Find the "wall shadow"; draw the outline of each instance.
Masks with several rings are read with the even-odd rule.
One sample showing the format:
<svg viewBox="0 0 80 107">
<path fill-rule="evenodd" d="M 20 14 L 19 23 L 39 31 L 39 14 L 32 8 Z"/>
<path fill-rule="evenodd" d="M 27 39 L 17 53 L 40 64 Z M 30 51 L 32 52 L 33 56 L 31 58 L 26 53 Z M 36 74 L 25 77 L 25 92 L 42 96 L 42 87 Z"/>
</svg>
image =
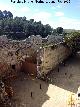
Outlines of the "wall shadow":
<svg viewBox="0 0 80 107">
<path fill-rule="evenodd" d="M 14 91 L 14 95 L 12 101 L 12 107 L 42 107 L 43 103 L 48 100 L 49 100 L 49 97 L 46 93 L 48 89 L 48 83 L 46 83 L 43 81 L 38 79 L 34 79 L 36 78 L 30 76 L 30 77 L 24 74 L 26 73 L 22 72 L 19 74 L 19 78 L 12 82 L 12 86 Z M 32 96 L 31 94 L 32 91 Z M 41 83 L 41 87 L 40 85 Z"/>
<path fill-rule="evenodd" d="M 60 64 L 53 70 L 49 73 L 48 72 L 47 78 L 49 78 L 49 83 L 50 83 L 64 89 L 75 93 L 77 92 L 78 88 L 80 85 L 80 56 L 78 55 L 74 56 L 72 56 L 65 61 L 65 64 Z"/>
</svg>

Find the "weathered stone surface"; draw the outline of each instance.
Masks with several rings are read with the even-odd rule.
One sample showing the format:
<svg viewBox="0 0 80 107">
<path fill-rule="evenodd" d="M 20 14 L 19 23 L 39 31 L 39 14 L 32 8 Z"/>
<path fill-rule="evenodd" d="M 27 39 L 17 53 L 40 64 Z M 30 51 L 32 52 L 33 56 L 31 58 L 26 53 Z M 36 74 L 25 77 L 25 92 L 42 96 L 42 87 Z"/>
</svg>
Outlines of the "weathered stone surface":
<svg viewBox="0 0 80 107">
<path fill-rule="evenodd" d="M 56 67 L 56 65 L 57 65 L 65 59 L 71 54 L 71 51 L 67 48 L 61 44 L 57 45 L 56 47 L 52 48 L 52 46 L 47 46 L 42 48 L 43 52 L 42 54 L 42 58 L 39 59 L 42 59 L 42 63 L 40 64 L 38 64 L 40 69 L 38 69 L 40 73 L 40 75 L 46 74 L 50 71 Z M 39 60 L 38 61 L 39 63 Z"/>
<path fill-rule="evenodd" d="M 37 71 L 36 69 L 37 74 L 39 73 L 40 75 L 44 73 L 45 74 L 47 73 L 52 69 L 60 62 L 66 58 L 69 54 L 69 50 L 65 47 L 62 45 L 50 46 L 44 47 L 46 46 L 42 46 L 42 37 L 39 35 L 36 36 L 32 35 L 32 36 L 28 38 L 29 42 L 29 45 L 27 41 L 27 40 L 20 41 L 12 40 L 14 41 L 8 40 L 8 42 L 0 42 L 0 75 L 6 75 L 8 73 L 12 72 L 14 75 L 14 72 L 20 71 L 21 69 L 22 64 L 20 64 L 26 62 L 27 64 L 26 59 L 27 57 L 31 57 L 33 61 L 34 65 L 35 63 L 37 64 L 36 67 Z M 51 39 L 54 37 L 50 36 L 47 39 L 53 40 Z M 15 69 L 12 68 L 12 65 L 15 65 Z M 33 65 L 32 63 L 31 66 Z M 49 42 L 51 42 L 50 40 Z"/>
</svg>

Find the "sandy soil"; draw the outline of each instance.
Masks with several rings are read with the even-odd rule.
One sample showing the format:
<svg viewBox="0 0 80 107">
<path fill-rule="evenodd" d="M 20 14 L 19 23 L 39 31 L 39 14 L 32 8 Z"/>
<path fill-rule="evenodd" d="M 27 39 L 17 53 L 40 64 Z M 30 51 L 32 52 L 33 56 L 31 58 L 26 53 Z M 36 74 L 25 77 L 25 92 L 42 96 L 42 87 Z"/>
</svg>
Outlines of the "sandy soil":
<svg viewBox="0 0 80 107">
<path fill-rule="evenodd" d="M 19 78 L 12 83 L 13 88 L 15 93 L 14 94 L 13 100 L 14 102 L 13 107 L 68 107 L 67 105 L 67 101 L 68 97 L 71 93 L 76 94 L 79 86 L 80 86 L 80 57 L 78 56 L 74 58 L 70 58 L 67 62 L 66 60 L 66 64 L 65 66 L 61 65 L 60 65 L 57 67 L 48 75 L 48 78 L 50 78 L 50 80 L 51 81 L 47 82 L 41 80 L 28 77 L 24 74 L 22 72 L 19 76 Z M 59 71 L 58 73 L 58 68 L 59 66 Z M 40 83 L 41 85 L 41 90 L 40 87 Z M 31 91 L 32 93 L 32 98 L 31 95 Z M 71 107 L 70 105 L 69 107 Z"/>
</svg>

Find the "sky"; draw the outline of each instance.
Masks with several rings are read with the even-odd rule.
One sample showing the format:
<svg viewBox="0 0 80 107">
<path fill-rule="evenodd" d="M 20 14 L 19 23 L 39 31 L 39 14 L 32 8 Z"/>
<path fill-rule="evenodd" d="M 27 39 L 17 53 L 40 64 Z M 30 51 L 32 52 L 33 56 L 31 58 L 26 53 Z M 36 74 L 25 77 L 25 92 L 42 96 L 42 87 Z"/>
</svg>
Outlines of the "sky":
<svg viewBox="0 0 80 107">
<path fill-rule="evenodd" d="M 27 16 L 25 17 L 29 20 L 30 19 L 34 19 L 36 21 L 41 21 L 45 26 L 45 24 L 49 24 L 54 29 L 58 27 L 63 27 L 65 29 L 73 29 L 80 30 L 80 0 L 70 0 L 70 4 L 68 0 L 67 0 L 68 2 L 69 3 L 64 3 L 64 0 L 59 0 L 60 1 L 62 1 L 62 3 L 59 3 L 58 0 L 55 0 L 54 1 L 56 3 L 52 3 L 50 2 L 52 1 L 53 0 L 42 0 L 45 2 L 43 3 L 36 3 L 35 0 L 33 0 L 33 3 L 31 2 L 32 0 L 26 0 L 26 3 L 22 3 L 25 0 L 20 0 L 21 2 L 21 3 L 17 3 L 18 0 L 15 0 L 15 3 L 11 2 L 11 0 L 0 0 L 0 10 L 4 11 L 5 10 L 10 11 L 12 12 L 14 17 L 17 16 L 22 17 Z M 46 1 L 49 2 L 51 3 L 45 3 L 47 2 Z"/>
</svg>

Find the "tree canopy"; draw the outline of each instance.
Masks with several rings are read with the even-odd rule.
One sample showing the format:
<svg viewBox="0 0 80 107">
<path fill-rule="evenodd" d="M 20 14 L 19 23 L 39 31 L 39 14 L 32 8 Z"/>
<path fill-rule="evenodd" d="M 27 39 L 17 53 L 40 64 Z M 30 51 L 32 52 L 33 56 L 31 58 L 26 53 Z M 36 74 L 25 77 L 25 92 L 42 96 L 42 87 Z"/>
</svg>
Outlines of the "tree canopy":
<svg viewBox="0 0 80 107">
<path fill-rule="evenodd" d="M 63 28 L 62 27 L 58 27 L 57 29 L 56 27 L 56 30 L 58 34 L 62 34 L 63 32 Z"/>
<path fill-rule="evenodd" d="M 78 32 L 73 32 L 71 33 L 66 35 L 64 39 L 64 40 L 67 45 L 73 52 L 74 53 L 78 51 L 79 49 L 80 51 L 80 33 Z"/>
<path fill-rule="evenodd" d="M 9 11 L 4 10 L 3 13 L 0 9 L 0 35 L 6 34 L 6 36 L 7 34 L 9 38 L 16 39 L 23 39 L 31 35 L 41 35 L 43 38 L 46 37 L 46 36 L 51 34 L 53 29 L 51 27 L 49 24 L 43 25 L 40 20 L 39 22 L 34 21 L 34 19 L 27 20 L 27 18 L 25 17 L 14 17 L 13 19 L 13 14 Z"/>
</svg>

